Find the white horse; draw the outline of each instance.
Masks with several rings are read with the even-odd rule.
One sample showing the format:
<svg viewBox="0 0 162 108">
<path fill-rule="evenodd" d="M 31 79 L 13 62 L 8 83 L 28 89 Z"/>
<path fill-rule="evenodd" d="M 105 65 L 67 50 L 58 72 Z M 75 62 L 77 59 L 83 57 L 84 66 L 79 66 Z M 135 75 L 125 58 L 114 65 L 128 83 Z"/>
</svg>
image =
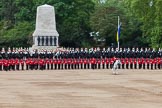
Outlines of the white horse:
<svg viewBox="0 0 162 108">
<path fill-rule="evenodd" d="M 117 69 L 118 69 L 120 65 L 122 65 L 121 61 L 120 60 L 116 60 L 113 65 L 112 70 L 114 75 L 117 75 L 118 74 Z"/>
</svg>

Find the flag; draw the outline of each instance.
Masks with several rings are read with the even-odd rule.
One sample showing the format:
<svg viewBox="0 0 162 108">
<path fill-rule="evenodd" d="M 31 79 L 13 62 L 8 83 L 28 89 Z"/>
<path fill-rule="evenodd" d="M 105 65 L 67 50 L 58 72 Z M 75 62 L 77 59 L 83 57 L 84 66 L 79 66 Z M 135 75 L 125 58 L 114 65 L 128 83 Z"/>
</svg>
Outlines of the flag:
<svg viewBox="0 0 162 108">
<path fill-rule="evenodd" d="M 120 25 L 118 25 L 117 35 L 116 40 L 117 38 L 117 42 L 119 42 L 120 34 Z"/>
</svg>

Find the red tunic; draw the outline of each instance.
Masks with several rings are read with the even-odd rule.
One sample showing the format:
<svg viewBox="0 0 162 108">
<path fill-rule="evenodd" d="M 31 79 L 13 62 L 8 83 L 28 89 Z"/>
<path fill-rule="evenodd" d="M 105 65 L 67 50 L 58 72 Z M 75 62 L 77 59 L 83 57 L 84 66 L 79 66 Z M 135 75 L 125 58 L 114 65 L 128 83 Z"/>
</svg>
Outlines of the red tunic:
<svg viewBox="0 0 162 108">
<path fill-rule="evenodd" d="M 4 60 L 3 63 L 4 66 L 9 66 L 9 64 L 8 60 Z"/>
<path fill-rule="evenodd" d="M 84 60 L 84 64 L 87 64 L 88 62 L 85 58 Z"/>
<path fill-rule="evenodd" d="M 107 57 L 105 62 L 107 63 L 105 64 L 109 64 L 109 59 Z"/>
<path fill-rule="evenodd" d="M 1 59 L 0 61 L 0 66 L 4 65 L 3 64 L 3 61 Z"/>
<path fill-rule="evenodd" d="M 20 63 L 22 65 L 24 65 L 24 62 L 21 58 Z"/>
</svg>

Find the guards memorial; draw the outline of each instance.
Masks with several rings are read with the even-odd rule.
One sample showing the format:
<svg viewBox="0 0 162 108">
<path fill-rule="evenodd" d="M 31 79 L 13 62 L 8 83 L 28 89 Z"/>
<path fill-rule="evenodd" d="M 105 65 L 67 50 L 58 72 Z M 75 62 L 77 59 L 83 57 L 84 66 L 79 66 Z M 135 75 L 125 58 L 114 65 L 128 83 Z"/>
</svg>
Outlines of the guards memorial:
<svg viewBox="0 0 162 108">
<path fill-rule="evenodd" d="M 36 22 L 36 26 L 35 30 L 33 34 L 33 38 L 34 46 L 33 44 L 32 49 L 56 49 L 58 47 L 58 43 L 59 35 L 56 29 L 55 12 L 54 7 L 46 4 L 44 5 L 38 6 L 37 9 Z"/>
</svg>

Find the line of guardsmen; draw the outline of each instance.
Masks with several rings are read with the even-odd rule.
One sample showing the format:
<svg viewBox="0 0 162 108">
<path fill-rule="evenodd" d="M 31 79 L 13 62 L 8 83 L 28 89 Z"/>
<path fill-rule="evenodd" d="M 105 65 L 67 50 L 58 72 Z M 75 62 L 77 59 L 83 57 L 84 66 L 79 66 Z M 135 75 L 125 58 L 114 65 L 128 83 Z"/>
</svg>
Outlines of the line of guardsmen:
<svg viewBox="0 0 162 108">
<path fill-rule="evenodd" d="M 58 69 L 110 69 L 116 59 L 120 59 L 122 64 L 119 68 L 124 69 L 162 69 L 162 51 L 159 47 L 159 51 L 155 51 L 154 49 L 147 48 L 146 47 L 144 51 L 142 47 L 140 50 L 137 48 L 132 48 L 132 50 L 129 48 L 123 48 L 125 49 L 120 48 L 118 51 L 117 47 L 114 51 L 114 48 L 109 48 L 107 49 L 103 48 L 102 50 L 99 48 L 94 48 L 89 49 L 85 48 L 78 49 L 71 48 L 73 49 L 67 49 L 63 48 L 63 49 L 50 50 L 48 51 L 43 49 L 39 51 L 37 50 L 29 51 L 29 49 L 15 48 L 12 49 L 8 48 L 7 52 L 3 47 L 0 54 L 0 71 L 5 70 L 5 71 L 12 70 L 34 70 L 41 69 L 39 70 Z"/>
</svg>

